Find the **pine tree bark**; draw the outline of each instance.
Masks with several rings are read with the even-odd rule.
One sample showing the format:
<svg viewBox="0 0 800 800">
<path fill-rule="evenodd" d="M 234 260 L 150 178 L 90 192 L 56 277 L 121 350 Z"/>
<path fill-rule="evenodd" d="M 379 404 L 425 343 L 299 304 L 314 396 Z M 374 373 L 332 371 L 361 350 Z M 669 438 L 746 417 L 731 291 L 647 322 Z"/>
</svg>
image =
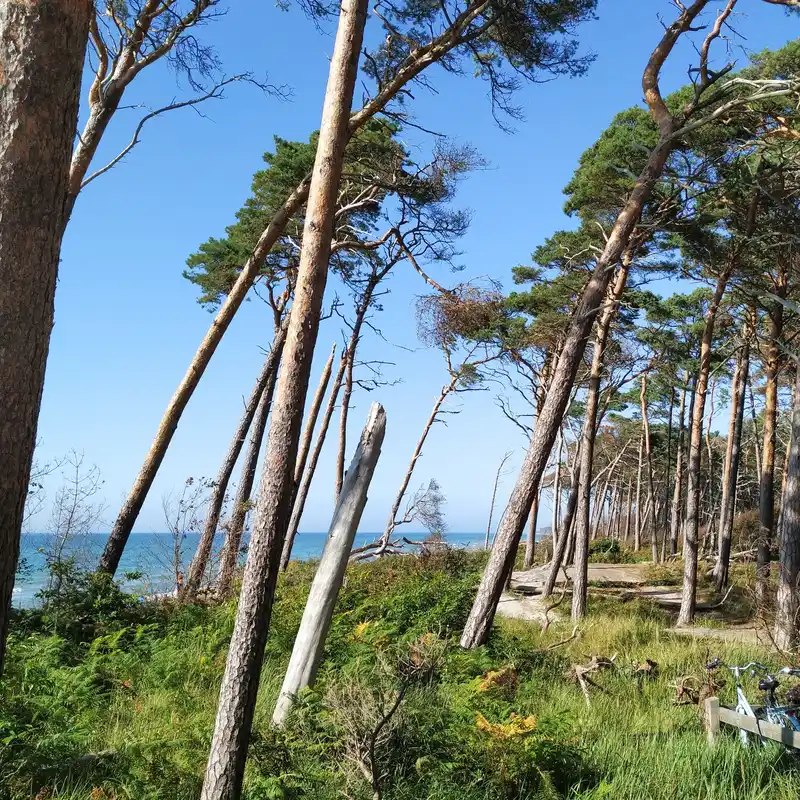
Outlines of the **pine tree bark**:
<svg viewBox="0 0 800 800">
<path fill-rule="evenodd" d="M 723 474 L 723 492 L 721 501 L 718 548 L 718 559 L 715 570 L 716 591 L 721 592 L 727 584 L 736 501 L 745 400 L 745 384 L 749 369 L 749 347 L 750 331 L 746 325 L 742 346 L 737 361 L 731 392 L 731 409 L 725 463 Z"/>
<path fill-rule="evenodd" d="M 701 344 L 698 373 L 690 432 L 690 442 L 687 469 L 687 492 L 686 515 L 684 526 L 684 572 L 681 605 L 677 622 L 680 627 L 690 625 L 694 619 L 696 599 L 698 556 L 698 537 L 700 509 L 700 475 L 703 428 L 706 394 L 710 370 L 711 350 L 717 313 L 726 289 L 731 267 L 729 265 L 718 278 L 713 296 L 705 316 L 705 321 Z"/>
<path fill-rule="evenodd" d="M 348 361 L 347 350 L 342 355 L 332 385 L 326 408 L 320 423 L 320 427 L 315 444 L 299 484 L 294 494 L 290 519 L 282 549 L 280 569 L 284 570 L 288 567 L 294 542 L 296 537 L 308 494 L 327 435 L 335 409 Z"/>
<path fill-rule="evenodd" d="M 680 511 L 683 486 L 683 463 L 686 398 L 690 380 L 689 372 L 685 369 L 679 409 L 679 427 L 676 454 L 675 474 L 670 521 L 670 542 L 669 549 L 671 557 L 677 555 L 678 549 L 681 515 Z"/>
<path fill-rule="evenodd" d="M 221 688 L 214 732 L 200 800 L 239 800 L 241 791 L 266 639 L 290 504 L 300 429 L 327 277 L 336 204 L 348 134 L 348 126 L 368 6 L 367 0 L 343 0 L 330 68 L 303 233 L 303 243 L 282 364 L 277 387 L 250 544 L 237 613 Z"/>
<path fill-rule="evenodd" d="M 239 483 L 233 505 L 220 558 L 220 567 L 216 584 L 217 595 L 223 598 L 230 596 L 233 590 L 233 578 L 236 568 L 247 515 L 251 505 L 251 496 L 256 474 L 259 457 L 272 403 L 280 361 L 280 356 L 275 369 L 272 373 L 261 397 L 251 425 L 250 435 L 239 479 Z M 288 315 L 283 321 L 288 325 Z M 285 330 L 283 336 L 285 341 Z"/>
<path fill-rule="evenodd" d="M 93 5 L 85 0 L 37 0 L 6 0 L 0 4 L 0 174 L 0 391 L 3 395 L 0 422 L 0 665 L 2 669 L 24 510 L 35 443 L 50 338 L 54 317 L 54 298 L 63 231 L 71 152 L 77 123 L 81 76 Z"/>
<path fill-rule="evenodd" d="M 630 479 L 628 483 L 626 506 L 626 517 L 623 537 L 622 541 L 626 546 L 630 537 L 632 514 L 632 503 L 633 499 L 632 492 L 632 479 Z"/>
<path fill-rule="evenodd" d="M 634 551 L 637 552 L 641 549 L 641 534 L 643 529 L 644 521 L 641 503 L 642 476 L 644 456 L 644 428 L 643 425 L 640 434 L 640 440 L 638 454 L 636 482 L 635 516 L 634 539 Z"/>
<path fill-rule="evenodd" d="M 560 539 L 560 507 L 561 485 L 561 467 L 563 452 L 564 437 L 563 428 L 560 429 L 558 441 L 559 443 L 556 455 L 554 467 L 553 490 L 553 499 L 551 511 L 551 531 L 554 547 L 557 547 Z"/>
<path fill-rule="evenodd" d="M 568 545 L 571 538 L 570 530 L 577 530 L 574 520 L 580 496 L 580 486 L 582 479 L 581 471 L 583 464 L 579 461 L 573 474 L 573 481 L 568 502 L 563 529 L 564 534 L 559 540 L 558 545 L 554 547 L 554 551 L 550 566 L 550 570 L 542 591 L 542 599 L 552 596 L 561 566 L 566 565 Z"/>
<path fill-rule="evenodd" d="M 768 338 L 765 359 L 765 400 L 763 438 L 763 449 L 761 459 L 761 471 L 759 485 L 759 519 L 760 527 L 756 563 L 756 603 L 759 608 L 763 607 L 767 599 L 774 528 L 775 502 L 774 495 L 774 478 L 777 419 L 778 373 L 779 369 L 780 341 L 783 325 L 783 306 L 777 301 L 768 314 Z"/>
<path fill-rule="evenodd" d="M 800 605 L 798 601 L 798 579 L 800 575 L 800 367 L 797 372 L 792 413 L 792 430 L 789 448 L 789 457 L 782 515 L 776 612 L 774 637 L 776 646 L 783 651 L 790 651 L 796 647 L 798 640 L 797 616 Z"/>
<path fill-rule="evenodd" d="M 649 424 L 647 399 L 646 395 L 647 389 L 647 375 L 645 372 L 641 377 L 640 407 L 642 416 L 643 434 L 643 439 L 645 447 L 649 495 L 651 502 L 655 504 L 656 498 L 654 479 L 652 453 L 652 447 Z M 657 519 L 657 510 L 654 504 L 653 510 L 649 518 L 650 524 L 651 551 L 653 563 L 658 563 Z"/>
<path fill-rule="evenodd" d="M 231 476 L 242 450 L 262 397 L 268 384 L 274 382 L 288 325 L 284 324 L 278 328 L 269 353 L 264 363 L 226 455 L 222 463 L 214 485 L 209 503 L 209 508 L 194 558 L 191 563 L 186 583 L 182 595 L 183 600 L 191 602 L 197 594 L 206 571 Z"/>
</svg>

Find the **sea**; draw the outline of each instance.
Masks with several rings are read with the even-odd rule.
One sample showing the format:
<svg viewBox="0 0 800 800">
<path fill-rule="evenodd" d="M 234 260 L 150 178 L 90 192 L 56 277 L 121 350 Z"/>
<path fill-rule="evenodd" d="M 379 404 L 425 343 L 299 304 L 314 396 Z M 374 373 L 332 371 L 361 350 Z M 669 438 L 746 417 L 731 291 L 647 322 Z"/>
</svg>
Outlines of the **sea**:
<svg viewBox="0 0 800 800">
<path fill-rule="evenodd" d="M 170 533 L 132 533 L 120 561 L 117 577 L 126 590 L 144 596 L 171 592 L 175 585 L 175 540 Z M 40 592 L 47 587 L 49 576 L 46 553 L 50 550 L 50 536 L 40 533 L 27 533 L 22 536 L 20 566 L 16 577 L 12 603 L 19 608 L 29 608 L 38 605 Z M 95 532 L 70 543 L 65 554 L 73 557 L 78 568 L 90 569 L 97 563 L 108 534 Z M 297 533 L 291 557 L 301 560 L 315 559 L 321 556 L 327 536 L 324 532 Z M 484 547 L 485 533 L 447 533 L 444 538 L 452 547 L 469 548 Z M 188 533 L 179 544 L 181 561 L 184 567 L 188 566 L 199 539 L 199 533 Z M 356 547 L 375 541 L 380 534 L 372 532 L 364 532 L 357 535 L 355 543 Z M 405 536 L 414 541 L 422 540 L 427 534 L 403 532 Z M 215 553 L 221 545 L 223 537 L 218 537 Z"/>
</svg>

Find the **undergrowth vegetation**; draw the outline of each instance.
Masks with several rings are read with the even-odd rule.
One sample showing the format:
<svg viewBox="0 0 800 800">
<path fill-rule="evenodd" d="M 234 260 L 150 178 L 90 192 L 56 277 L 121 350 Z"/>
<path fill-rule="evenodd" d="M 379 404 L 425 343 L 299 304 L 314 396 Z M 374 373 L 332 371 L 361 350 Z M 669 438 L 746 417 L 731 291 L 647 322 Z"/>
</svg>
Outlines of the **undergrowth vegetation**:
<svg viewBox="0 0 800 800">
<path fill-rule="evenodd" d="M 266 654 L 246 782 L 247 800 L 365 798 L 381 796 L 387 800 L 503 800 L 537 798 L 682 800 L 686 798 L 784 800 L 797 797 L 800 771 L 777 747 L 743 749 L 732 735 L 712 750 L 707 746 L 696 705 L 674 706 L 675 686 L 684 675 L 702 676 L 702 666 L 713 654 L 734 662 L 767 655 L 731 643 L 709 645 L 670 633 L 670 618 L 646 602 L 593 598 L 592 612 L 573 641 L 567 625 L 554 625 L 544 634 L 532 623 L 501 621 L 488 646 L 469 652 L 457 648 L 457 637 L 469 607 L 482 564 L 481 554 L 450 551 L 423 558 L 391 558 L 351 567 L 340 597 L 317 686 L 300 697 L 286 727 L 276 731 L 268 723 L 302 612 L 314 564 L 293 563 L 281 581 Z M 198 798 L 235 609 L 232 604 L 213 607 L 142 604 L 110 587 L 83 581 L 64 594 L 58 615 L 52 607 L 16 617 L 0 699 L 0 797 L 4 800 L 27 798 L 186 800 Z M 593 676 L 600 688 L 590 687 L 590 706 L 568 673 L 572 664 L 584 663 L 593 655 L 613 658 L 614 667 Z M 634 666 L 649 658 L 659 663 L 653 678 L 637 679 Z M 732 686 L 722 687 L 722 701 L 731 701 Z"/>
</svg>

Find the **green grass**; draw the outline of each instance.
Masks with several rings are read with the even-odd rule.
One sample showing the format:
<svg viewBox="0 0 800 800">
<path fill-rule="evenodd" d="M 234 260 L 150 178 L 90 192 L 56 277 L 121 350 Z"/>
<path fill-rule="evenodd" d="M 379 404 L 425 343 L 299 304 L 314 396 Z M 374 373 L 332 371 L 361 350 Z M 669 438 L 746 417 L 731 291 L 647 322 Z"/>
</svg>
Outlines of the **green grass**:
<svg viewBox="0 0 800 800">
<path fill-rule="evenodd" d="M 555 626 L 545 634 L 526 622 L 501 621 L 488 646 L 467 653 L 457 648 L 457 636 L 471 602 L 484 555 L 458 553 L 427 559 L 396 558 L 351 569 L 338 605 L 317 687 L 301 698 L 286 730 L 274 732 L 268 722 L 302 611 L 314 565 L 296 563 L 281 580 L 263 672 L 246 783 L 247 800 L 287 798 L 369 798 L 372 792 L 353 762 L 351 740 L 368 727 L 379 706 L 392 700 L 403 676 L 409 681 L 406 698 L 378 749 L 385 800 L 510 800 L 514 798 L 787 800 L 799 797 L 800 771 L 777 747 L 743 749 L 732 734 L 711 750 L 706 743 L 696 706 L 673 706 L 676 680 L 687 674 L 702 675 L 702 665 L 715 655 L 731 662 L 770 657 L 752 647 L 672 636 L 669 617 L 645 602 L 592 597 L 592 612 L 575 640 L 551 650 L 545 649 L 570 634 L 568 625 Z M 54 633 L 48 618 L 25 616 L 15 622 L 6 674 L 0 686 L 0 800 L 28 798 L 190 800 L 198 797 L 214 718 L 216 699 L 235 611 L 230 604 L 216 608 L 126 609 L 125 614 L 108 612 L 87 637 L 87 627 Z M 573 663 L 585 663 L 593 655 L 614 657 L 615 667 L 594 676 L 604 691 L 592 690 L 590 708 L 577 685 L 564 675 Z M 632 666 L 648 658 L 659 662 L 658 677 L 638 684 Z M 721 691 L 722 702 L 731 702 L 731 682 Z"/>
</svg>

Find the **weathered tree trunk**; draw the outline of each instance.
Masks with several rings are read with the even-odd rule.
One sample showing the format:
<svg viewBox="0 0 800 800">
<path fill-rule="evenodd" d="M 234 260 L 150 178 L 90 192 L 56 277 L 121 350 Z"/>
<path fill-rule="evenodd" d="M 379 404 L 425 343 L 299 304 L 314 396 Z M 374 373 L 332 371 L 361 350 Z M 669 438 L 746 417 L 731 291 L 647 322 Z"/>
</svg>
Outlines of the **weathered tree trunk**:
<svg viewBox="0 0 800 800">
<path fill-rule="evenodd" d="M 381 548 L 385 548 L 388 544 L 395 527 L 398 523 L 398 514 L 417 462 L 421 455 L 424 444 L 429 433 L 439 414 L 442 405 L 446 399 L 456 388 L 458 376 L 454 376 L 448 385 L 443 387 L 437 399 L 427 420 L 416 446 L 407 470 L 404 476 L 389 515 L 386 528 L 381 538 Z"/>
<path fill-rule="evenodd" d="M 225 458 L 222 463 L 211 496 L 206 519 L 182 594 L 184 600 L 192 601 L 200 587 L 207 568 L 225 497 L 232 473 L 237 462 L 260 402 L 268 383 L 274 382 L 286 333 L 286 325 L 281 325 L 276 332 L 270 352 L 265 361 L 244 411 Z"/>
<path fill-rule="evenodd" d="M 681 605 L 677 625 L 690 625 L 694 618 L 696 599 L 698 554 L 698 537 L 700 506 L 700 474 L 703 428 L 706 393 L 709 378 L 712 342 L 717 313 L 725 292 L 731 268 L 729 265 L 718 278 L 713 296 L 705 316 L 705 322 L 701 343 L 699 365 L 690 435 L 686 513 L 684 525 L 684 572 Z"/>
<path fill-rule="evenodd" d="M 297 692 L 313 685 L 322 656 L 336 601 L 344 579 L 349 557 L 367 498 L 367 493 L 379 456 L 385 432 L 386 416 L 381 404 L 375 403 L 372 407 L 357 449 L 346 476 L 333 516 L 324 550 L 313 580 L 272 720 L 273 724 L 280 726 L 284 723 Z"/>
<path fill-rule="evenodd" d="M 228 597 L 233 591 L 233 578 L 238 560 L 239 552 L 246 519 L 251 503 L 251 496 L 256 474 L 258 460 L 265 432 L 273 397 L 280 360 L 280 353 L 275 369 L 272 373 L 262 395 L 251 426 L 250 436 L 241 471 L 236 495 L 233 503 L 232 510 L 220 559 L 220 568 L 216 585 L 217 594 L 221 597 Z M 281 344 L 281 352 L 285 339 L 285 330 Z"/>
<path fill-rule="evenodd" d="M 679 427 L 676 454 L 675 476 L 670 523 L 670 545 L 669 549 L 670 555 L 675 556 L 678 551 L 679 536 L 681 513 L 680 513 L 683 482 L 683 466 L 684 436 L 685 427 L 684 423 L 686 399 L 690 378 L 688 370 L 685 370 L 679 410 Z"/>
<path fill-rule="evenodd" d="M 572 620 L 582 619 L 586 613 L 588 585 L 588 562 L 591 491 L 594 450 L 598 425 L 598 414 L 604 357 L 611 326 L 626 284 L 630 263 L 629 255 L 625 254 L 619 267 L 605 307 L 599 317 L 593 352 L 587 395 L 585 415 L 580 444 L 580 466 L 576 471 L 580 476 L 577 499 L 578 507 L 575 528 L 575 575 L 573 583 L 572 610 Z M 604 493 L 601 497 L 601 506 L 604 501 Z"/>
<path fill-rule="evenodd" d="M 777 404 L 780 338 L 783 326 L 783 305 L 777 301 L 768 315 L 768 337 L 765 360 L 765 400 L 763 442 L 759 488 L 759 519 L 760 527 L 756 563 L 756 603 L 759 608 L 763 606 L 767 598 L 774 527 L 774 476 L 776 435 L 778 402 Z"/>
<path fill-rule="evenodd" d="M 552 595 L 562 564 L 566 567 L 568 545 L 571 538 L 570 529 L 577 531 L 577 526 L 573 523 L 579 500 L 582 477 L 581 471 L 583 464 L 579 461 L 573 474 L 573 480 L 567 507 L 563 528 L 563 534 L 560 538 L 557 546 L 555 546 L 548 576 L 542 591 L 542 597 L 547 598 Z"/>
<path fill-rule="evenodd" d="M 554 547 L 556 547 L 560 537 L 560 507 L 561 485 L 561 466 L 563 454 L 564 437 L 562 428 L 559 434 L 559 443 L 555 459 L 553 485 L 553 499 L 551 511 L 551 528 Z"/>
<path fill-rule="evenodd" d="M 239 800 L 263 658 L 289 509 L 301 425 L 328 270 L 336 202 L 348 133 L 349 117 L 367 13 L 367 0 L 343 0 L 329 75 L 305 221 L 301 255 L 282 366 L 276 392 L 254 522 L 237 613 L 221 688 L 214 732 L 200 800 Z"/>
<path fill-rule="evenodd" d="M 652 456 L 652 443 L 651 445 L 646 393 L 647 389 L 647 374 L 643 373 L 641 380 L 640 402 L 643 430 L 643 439 L 645 446 L 649 495 L 653 504 L 653 512 L 650 516 L 650 530 L 652 559 L 654 564 L 658 562 L 657 519 L 657 513 L 655 505 L 656 499 L 654 480 Z"/>
<path fill-rule="evenodd" d="M 623 539 L 622 538 L 623 543 L 627 545 L 630 536 L 632 513 L 632 479 L 630 479 L 628 483 L 626 507 L 626 515 Z"/>
<path fill-rule="evenodd" d="M 789 457 L 784 498 L 780 546 L 780 555 L 774 636 L 776 645 L 784 651 L 795 649 L 798 638 L 798 578 L 800 574 L 800 367 L 798 367 L 796 381 L 792 414 L 792 431 L 789 448 Z"/>
<path fill-rule="evenodd" d="M 658 84 L 660 70 L 681 34 L 686 31 L 708 3 L 698 0 L 690 6 L 683 8 L 678 19 L 667 28 L 661 41 L 652 54 L 643 75 L 643 87 L 646 100 L 660 131 L 660 137 L 615 223 L 572 317 L 553 380 L 500 528 L 461 639 L 462 647 L 476 647 L 487 640 L 507 575 L 511 568 L 534 492 L 539 482 L 564 414 L 592 325 L 606 294 L 613 268 L 625 251 L 644 208 L 674 146 L 675 120 L 670 114 L 661 96 Z"/>
<path fill-rule="evenodd" d="M 755 462 L 756 466 L 756 473 L 760 476 L 762 471 L 761 466 L 761 439 L 759 433 L 758 422 L 751 377 L 748 375 L 747 384 L 749 392 L 751 417 L 753 425 L 754 437 L 753 441 Z"/>
<path fill-rule="evenodd" d="M 533 566 L 535 555 L 535 540 L 539 507 L 539 499 L 540 493 L 537 491 L 534 495 L 528 522 L 528 534 L 524 558 L 523 567 L 525 570 L 529 569 Z"/>
<path fill-rule="evenodd" d="M 663 528 L 662 551 L 662 561 L 664 560 L 669 528 L 670 502 L 670 483 L 672 452 L 673 425 L 675 398 L 675 389 L 671 382 L 669 387 L 670 397 L 667 431 L 667 447 L 666 462 L 664 478 L 663 517 L 662 524 Z"/>
<path fill-rule="evenodd" d="M 289 563 L 291 554 L 310 488 L 335 409 L 347 364 L 347 350 L 342 355 L 321 422 L 317 438 L 299 485 L 294 494 L 290 520 L 283 545 L 280 568 L 285 571 Z"/>
<path fill-rule="evenodd" d="M 2 671 L 14 579 L 19 555 L 20 539 L 54 313 L 54 299 L 61 246 L 71 151 L 77 123 L 81 76 L 93 5 L 85 0 L 67 2 L 6 0 L 0 4 L 0 267 L 0 390 L 2 397 L 0 424 L 0 667 Z"/>
<path fill-rule="evenodd" d="M 742 347 L 738 356 L 731 390 L 731 410 L 723 478 L 723 490 L 720 514 L 718 552 L 718 559 L 715 569 L 716 591 L 721 592 L 727 584 L 735 510 L 738 480 L 745 398 L 745 384 L 749 368 L 749 345 L 750 332 L 746 326 Z"/>
</svg>

